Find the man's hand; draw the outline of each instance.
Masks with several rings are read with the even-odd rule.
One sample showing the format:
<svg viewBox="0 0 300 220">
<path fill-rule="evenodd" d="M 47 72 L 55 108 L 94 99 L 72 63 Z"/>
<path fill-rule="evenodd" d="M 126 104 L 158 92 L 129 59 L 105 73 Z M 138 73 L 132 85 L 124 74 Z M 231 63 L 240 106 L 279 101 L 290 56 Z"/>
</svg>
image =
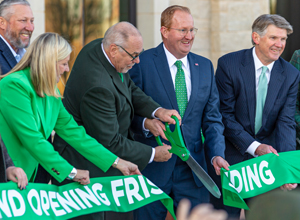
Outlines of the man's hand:
<svg viewBox="0 0 300 220">
<path fill-rule="evenodd" d="M 12 181 L 18 183 L 18 187 L 22 190 L 22 189 L 26 189 L 27 184 L 28 186 L 28 181 L 27 176 L 23 169 L 18 167 L 12 166 L 11 166 L 6 169 L 7 179 Z"/>
<path fill-rule="evenodd" d="M 154 136 L 160 136 L 164 139 L 167 140 L 167 139 L 164 133 L 165 127 L 165 126 L 160 120 L 154 119 L 146 119 L 144 125 L 144 127 L 150 131 Z"/>
<path fill-rule="evenodd" d="M 87 170 L 83 170 L 77 169 L 77 173 L 73 180 L 73 181 L 78 182 L 83 185 L 86 185 L 90 183 L 89 171 Z"/>
<path fill-rule="evenodd" d="M 138 168 L 138 166 L 128 161 L 124 160 L 120 158 L 116 167 L 118 169 L 123 173 L 123 175 L 127 176 L 128 175 L 133 175 L 138 174 L 136 175 L 141 175 L 141 173 Z"/>
<path fill-rule="evenodd" d="M 216 173 L 218 175 L 220 175 L 220 171 L 222 167 L 223 168 L 227 170 L 229 170 L 228 166 L 229 167 L 230 166 L 228 162 L 220 156 L 216 156 L 213 160 L 212 162 Z"/>
<path fill-rule="evenodd" d="M 278 156 L 279 156 L 277 152 L 277 150 L 275 150 L 272 146 L 264 144 L 260 144 L 255 151 L 255 154 L 259 156 L 265 155 L 263 154 L 273 153 Z"/>
<path fill-rule="evenodd" d="M 177 111 L 175 110 L 169 110 L 164 108 L 160 108 L 155 112 L 155 116 L 159 118 L 161 121 L 166 122 L 170 124 L 174 124 L 176 123 L 174 119 L 171 118 L 172 115 L 176 116 L 178 119 L 181 126 L 181 117 Z"/>
<path fill-rule="evenodd" d="M 296 188 L 298 184 L 296 183 L 292 184 L 285 184 L 280 187 L 283 191 L 285 191 L 290 190 L 288 191 L 295 189 Z"/>
<path fill-rule="evenodd" d="M 167 161 L 172 157 L 172 153 L 171 153 L 167 150 L 171 149 L 171 146 L 164 144 L 163 146 L 159 146 L 155 147 L 155 152 L 154 161 L 157 162 L 163 162 Z"/>
</svg>

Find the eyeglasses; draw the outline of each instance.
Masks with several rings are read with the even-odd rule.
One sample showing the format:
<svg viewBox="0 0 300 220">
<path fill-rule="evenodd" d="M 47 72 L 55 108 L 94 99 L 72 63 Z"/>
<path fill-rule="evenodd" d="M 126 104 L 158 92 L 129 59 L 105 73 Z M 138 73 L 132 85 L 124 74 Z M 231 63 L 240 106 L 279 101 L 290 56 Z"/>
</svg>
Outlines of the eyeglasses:
<svg viewBox="0 0 300 220">
<path fill-rule="evenodd" d="M 144 49 L 139 53 L 134 56 L 127 51 L 121 46 L 119 45 L 115 45 L 123 49 L 132 59 L 131 61 L 132 61 L 139 57 L 144 51 Z"/>
<path fill-rule="evenodd" d="M 176 30 L 180 32 L 181 36 L 185 36 L 189 33 L 187 32 L 191 32 L 191 35 L 194 36 L 195 36 L 198 30 L 197 28 L 192 28 L 188 30 L 189 29 L 179 29 L 168 27 L 167 28 Z"/>
</svg>

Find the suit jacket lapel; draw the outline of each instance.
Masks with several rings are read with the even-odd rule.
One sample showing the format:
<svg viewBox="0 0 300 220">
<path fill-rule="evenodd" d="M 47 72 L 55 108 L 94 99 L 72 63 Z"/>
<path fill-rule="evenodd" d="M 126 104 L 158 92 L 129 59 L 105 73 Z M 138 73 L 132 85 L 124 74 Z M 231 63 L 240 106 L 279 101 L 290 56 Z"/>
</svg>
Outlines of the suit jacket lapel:
<svg viewBox="0 0 300 220">
<path fill-rule="evenodd" d="M 61 100 L 51 96 L 39 97 L 38 95 L 36 96 L 37 102 L 37 111 L 39 115 L 40 121 L 41 119 L 42 128 L 44 135 L 45 138 L 47 139 L 50 135 L 52 131 L 52 129 L 55 125 L 56 120 L 53 120 L 58 116 L 60 105 Z"/>
<path fill-rule="evenodd" d="M 252 53 L 252 49 L 250 49 L 245 52 L 245 55 L 240 68 L 240 73 L 243 79 L 245 92 L 246 94 L 246 104 L 248 109 L 249 115 L 249 119 L 252 125 L 251 127 L 252 129 L 253 134 L 255 134 L 255 122 L 256 102 L 256 92 L 255 71 L 255 67 L 253 58 Z"/>
<path fill-rule="evenodd" d="M 201 64 L 197 66 L 195 64 L 196 62 L 194 57 L 190 52 L 188 55 L 188 59 L 190 68 L 191 80 L 191 95 L 185 112 L 184 117 L 188 115 L 193 107 L 193 106 L 195 103 L 196 97 L 194 96 L 199 95 L 197 91 L 198 91 L 199 87 L 203 86 L 205 81 L 205 76 L 203 75 L 201 76 L 202 78 L 200 81 L 200 73 L 204 73 L 206 71 L 202 70 Z"/>
<path fill-rule="evenodd" d="M 115 68 L 111 65 L 105 56 L 102 51 L 101 44 L 98 50 L 99 61 L 100 60 L 102 64 L 105 68 L 110 76 L 111 76 L 113 83 L 118 91 L 126 98 L 131 107 L 132 111 L 132 113 L 134 112 L 133 109 L 131 97 L 131 93 L 129 92 L 128 85 L 129 87 L 127 79 L 130 77 L 124 76 L 124 82 L 122 82 L 118 73 Z"/>
<path fill-rule="evenodd" d="M 262 126 L 266 123 L 266 119 L 267 119 L 270 112 L 274 105 L 276 99 L 284 81 L 285 77 L 283 74 L 284 71 L 283 70 L 282 66 L 279 61 L 280 60 L 275 61 L 275 62 L 271 72 L 270 82 L 269 80 L 267 95 L 263 112 L 262 125 Z"/>
<path fill-rule="evenodd" d="M 174 86 L 171 75 L 167 60 L 166 55 L 163 48 L 163 43 L 161 43 L 156 49 L 156 58 L 154 58 L 154 63 L 156 67 L 160 79 L 164 87 L 166 93 L 169 99 L 173 109 L 175 109 L 178 111 L 179 111 L 178 107 L 177 102 L 175 91 L 175 90 L 171 88 L 174 88 Z"/>
<path fill-rule="evenodd" d="M 12 69 L 17 63 L 17 62 L 10 49 L 4 41 L 0 38 L 0 48 L 2 48 L 3 53 L 3 57 L 5 58 L 7 62 L 10 66 Z"/>
</svg>

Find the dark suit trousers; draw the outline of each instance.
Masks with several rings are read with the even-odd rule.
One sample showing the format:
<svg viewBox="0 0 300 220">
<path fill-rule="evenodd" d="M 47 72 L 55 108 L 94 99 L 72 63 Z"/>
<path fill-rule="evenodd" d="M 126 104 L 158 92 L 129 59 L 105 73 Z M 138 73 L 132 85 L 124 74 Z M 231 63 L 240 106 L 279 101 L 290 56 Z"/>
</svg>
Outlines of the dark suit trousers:
<svg viewBox="0 0 300 220">
<path fill-rule="evenodd" d="M 192 208 L 201 203 L 209 203 L 209 193 L 204 186 L 198 187 L 195 183 L 192 172 L 188 165 L 179 158 L 177 158 L 176 165 L 174 169 L 170 179 L 165 186 L 158 186 L 167 194 L 173 199 L 175 212 L 176 213 L 177 206 L 181 199 L 185 198 L 189 198 L 190 202 L 191 202 Z M 156 201 L 140 208 L 134 211 L 134 220 L 165 220 L 167 214 L 167 210 L 160 201 Z"/>
</svg>

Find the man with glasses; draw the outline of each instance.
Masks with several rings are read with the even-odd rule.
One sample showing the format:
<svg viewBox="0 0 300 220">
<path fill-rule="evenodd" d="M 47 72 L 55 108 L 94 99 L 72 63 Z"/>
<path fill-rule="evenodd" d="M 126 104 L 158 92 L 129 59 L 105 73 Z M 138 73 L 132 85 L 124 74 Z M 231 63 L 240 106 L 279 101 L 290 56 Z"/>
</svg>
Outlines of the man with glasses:
<svg viewBox="0 0 300 220">
<path fill-rule="evenodd" d="M 88 134 L 93 137 L 112 152 L 120 157 L 137 164 L 140 170 L 153 161 L 160 162 L 167 161 L 172 155 L 167 151 L 171 147 L 168 145 L 152 147 L 133 140 L 133 136 L 129 129 L 134 113 L 149 118 L 156 117 L 162 120 L 171 123 L 176 123 L 171 117 L 173 115 L 180 117 L 176 110 L 167 110 L 161 107 L 148 96 L 145 95 L 131 80 L 127 72 L 134 65 L 139 62 L 139 56 L 143 50 L 143 43 L 141 35 L 137 29 L 131 24 L 127 22 L 121 22 L 111 27 L 107 30 L 103 39 L 97 39 L 86 45 L 79 54 L 75 62 L 65 89 L 63 103 L 70 114 L 72 114 L 78 124 L 84 126 Z M 115 176 L 122 175 L 122 172 L 117 172 L 112 168 L 105 173 L 88 161 L 60 138 L 57 134 L 54 139 L 54 146 L 61 154 L 66 159 L 76 167 L 90 170 L 90 177 Z M 100 212 L 87 216 L 78 217 L 80 219 L 104 219 Z M 126 214 L 120 214 L 120 216 L 108 217 L 105 219 L 130 219 Z M 107 216 L 116 215 L 115 213 L 107 213 Z M 54 181 L 55 185 L 59 185 L 58 181 Z M 67 180 L 61 184 L 69 183 Z"/>
<path fill-rule="evenodd" d="M 178 110 L 182 118 L 182 122 L 181 129 L 185 143 L 191 154 L 202 167 L 206 170 L 206 166 L 205 152 L 208 156 L 210 165 L 212 163 L 218 175 L 222 166 L 228 170 L 228 164 L 224 159 L 225 142 L 222 134 L 224 129 L 221 119 L 221 115 L 219 111 L 219 100 L 217 88 L 215 83 L 213 67 L 211 62 L 207 59 L 190 52 L 197 30 L 194 26 L 193 19 L 189 9 L 185 7 L 175 5 L 169 7 L 162 12 L 161 19 L 161 33 L 163 41 L 158 47 L 145 51 L 140 57 L 141 62 L 133 67 L 129 73 L 134 82 L 148 95 L 149 95 L 164 108 L 170 108 Z M 209 202 L 209 193 L 192 171 L 189 166 L 178 157 L 173 154 L 171 159 L 164 163 L 149 163 L 142 173 L 165 192 L 173 198 L 175 207 L 176 207 L 182 198 L 187 198 L 191 201 L 192 207 L 200 203 L 205 203 Z M 145 144 L 155 146 L 156 142 L 154 137 L 161 133 L 163 125 L 158 119 L 146 119 L 136 115 L 132 127 L 135 139 Z M 145 220 L 150 219 L 161 220 L 165 219 L 167 211 L 160 201 L 149 204 L 133 212 L 136 219 L 141 219 Z M 205 137 L 205 144 L 202 143 L 201 136 L 201 129 Z M 147 134 L 147 127 L 153 128 L 154 132 Z"/>
</svg>

